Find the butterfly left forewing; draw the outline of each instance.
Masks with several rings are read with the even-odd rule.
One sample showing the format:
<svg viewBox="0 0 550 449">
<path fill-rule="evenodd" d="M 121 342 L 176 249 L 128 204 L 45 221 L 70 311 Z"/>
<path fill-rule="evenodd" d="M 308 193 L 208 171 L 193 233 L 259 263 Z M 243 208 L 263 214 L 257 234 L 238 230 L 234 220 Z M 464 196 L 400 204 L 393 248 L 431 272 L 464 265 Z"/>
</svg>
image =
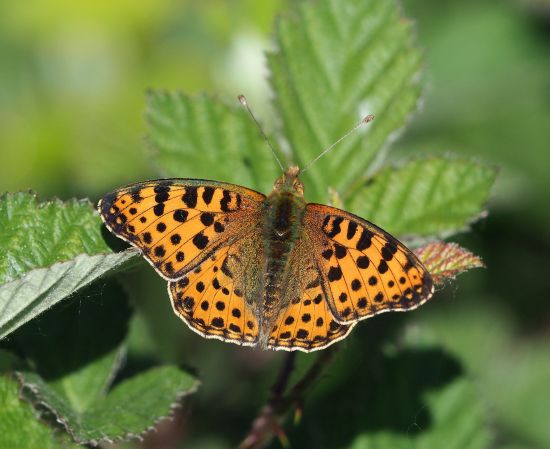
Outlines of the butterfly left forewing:
<svg viewBox="0 0 550 449">
<path fill-rule="evenodd" d="M 266 196 L 252 190 L 230 184 L 190 179 L 165 179 L 134 184 L 117 190 L 104 196 L 98 205 L 99 212 L 107 227 L 114 233 L 142 251 L 144 256 L 160 275 L 167 279 L 178 279 L 189 270 L 201 263 L 214 249 L 238 237 L 243 228 L 254 226 L 259 221 L 260 205 Z"/>
<path fill-rule="evenodd" d="M 349 323 L 388 311 L 402 311 L 414 309 L 428 300 L 433 295 L 433 284 L 430 274 L 414 254 L 394 237 L 372 224 L 350 213 L 324 205 L 308 204 L 304 220 L 304 230 L 314 243 L 314 256 L 322 277 L 330 308 L 339 323 Z"/>
</svg>

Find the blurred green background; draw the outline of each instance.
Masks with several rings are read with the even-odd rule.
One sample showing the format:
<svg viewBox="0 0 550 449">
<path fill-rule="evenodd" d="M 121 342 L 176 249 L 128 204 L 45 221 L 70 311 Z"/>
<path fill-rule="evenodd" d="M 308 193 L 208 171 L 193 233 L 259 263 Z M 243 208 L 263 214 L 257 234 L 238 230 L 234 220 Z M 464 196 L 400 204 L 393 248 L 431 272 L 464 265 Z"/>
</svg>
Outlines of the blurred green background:
<svg viewBox="0 0 550 449">
<path fill-rule="evenodd" d="M 403 5 L 407 16 L 416 21 L 419 41 L 425 52 L 424 98 L 420 109 L 393 147 L 390 157 L 394 159 L 429 153 L 453 153 L 471 156 L 502 168 L 486 218 L 473 226 L 472 232 L 454 239 L 483 257 L 488 268 L 466 274 L 412 317 L 384 316 L 360 325 L 341 352 L 360 353 L 357 341 L 401 325 L 405 320 L 430 326 L 441 343 L 455 352 L 476 381 L 479 395 L 489 411 L 497 448 L 550 448 L 550 306 L 550 50 L 550 2 L 537 1 L 407 0 Z M 146 88 L 180 89 L 190 94 L 206 91 L 231 99 L 244 92 L 260 118 L 273 124 L 263 51 L 270 48 L 271 21 L 289 2 L 244 0 L 107 2 L 54 0 L 19 1 L 3 0 L 0 18 L 0 191 L 35 190 L 41 199 L 89 197 L 94 201 L 107 191 L 124 184 L 158 176 L 148 161 L 143 115 Z M 127 373 L 153 361 L 171 361 L 196 368 L 203 381 L 203 391 L 189 401 L 173 425 L 146 439 L 142 447 L 165 447 L 230 448 L 241 438 L 264 400 L 282 354 L 264 354 L 198 338 L 173 316 L 163 283 L 145 263 L 124 277 L 125 287 L 131 292 L 138 312 L 133 322 Z M 351 370 L 355 359 L 347 354 L 336 361 L 334 372 Z M 300 439 L 314 431 L 305 420 Z"/>
</svg>

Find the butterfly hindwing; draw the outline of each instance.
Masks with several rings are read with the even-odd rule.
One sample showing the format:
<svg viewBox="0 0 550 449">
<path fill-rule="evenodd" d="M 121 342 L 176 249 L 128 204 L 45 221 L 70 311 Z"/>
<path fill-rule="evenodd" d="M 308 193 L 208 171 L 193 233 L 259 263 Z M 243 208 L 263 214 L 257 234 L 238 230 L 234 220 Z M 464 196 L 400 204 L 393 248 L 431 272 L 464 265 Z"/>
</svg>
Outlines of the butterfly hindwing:
<svg viewBox="0 0 550 449">
<path fill-rule="evenodd" d="M 326 297 L 320 285 L 315 286 L 307 289 L 288 306 L 280 316 L 268 340 L 268 347 L 277 350 L 300 350 L 306 352 L 322 349 L 346 337 L 355 324 L 344 325 L 335 321 L 333 316 L 329 309 Z"/>
<path fill-rule="evenodd" d="M 413 253 L 396 239 L 376 226 L 354 215 L 332 207 L 315 204 L 307 204 L 304 222 L 305 230 L 314 243 L 312 246 L 327 294 L 330 308 L 339 323 L 349 323 L 388 311 L 402 311 L 416 308 L 428 300 L 433 295 L 433 282 L 427 270 Z"/>
<path fill-rule="evenodd" d="M 344 338 L 351 330 L 354 324 L 344 325 L 336 322 L 333 315 L 329 309 L 327 299 L 323 288 L 319 271 L 314 260 L 311 246 L 312 242 L 303 234 L 295 243 L 286 265 L 286 276 L 281 289 L 279 300 L 282 306 L 268 334 L 267 347 L 277 350 L 297 350 L 308 352 L 324 348 Z"/>
<path fill-rule="evenodd" d="M 258 220 L 259 206 L 266 196 L 252 190 L 230 184 L 188 179 L 167 179 L 134 184 L 117 190 L 105 196 L 99 203 L 98 208 L 101 216 L 107 227 L 114 233 L 142 251 L 144 256 L 165 279 L 178 279 L 187 271 L 198 265 L 215 248 L 235 238 L 247 224 Z"/>
<path fill-rule="evenodd" d="M 254 300 L 261 276 L 257 269 L 262 256 L 261 241 L 249 233 L 233 243 L 217 249 L 201 264 L 178 281 L 170 282 L 168 288 L 174 310 L 194 331 L 207 338 L 214 338 L 243 345 L 255 345 L 258 340 L 259 329 L 255 308 L 258 304 Z"/>
</svg>

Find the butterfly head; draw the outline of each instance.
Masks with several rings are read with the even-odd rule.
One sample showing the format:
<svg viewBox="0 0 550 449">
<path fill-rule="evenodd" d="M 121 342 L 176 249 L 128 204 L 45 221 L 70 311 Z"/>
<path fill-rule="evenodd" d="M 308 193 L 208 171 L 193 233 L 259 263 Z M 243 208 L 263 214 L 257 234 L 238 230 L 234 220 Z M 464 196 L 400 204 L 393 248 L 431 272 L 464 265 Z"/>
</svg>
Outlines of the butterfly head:
<svg viewBox="0 0 550 449">
<path fill-rule="evenodd" d="M 280 192 L 285 192 L 293 194 L 297 196 L 303 197 L 304 188 L 303 184 L 299 178 L 300 171 L 299 167 L 295 166 L 291 166 L 286 170 L 280 178 L 278 178 L 274 185 L 274 190 Z"/>
</svg>

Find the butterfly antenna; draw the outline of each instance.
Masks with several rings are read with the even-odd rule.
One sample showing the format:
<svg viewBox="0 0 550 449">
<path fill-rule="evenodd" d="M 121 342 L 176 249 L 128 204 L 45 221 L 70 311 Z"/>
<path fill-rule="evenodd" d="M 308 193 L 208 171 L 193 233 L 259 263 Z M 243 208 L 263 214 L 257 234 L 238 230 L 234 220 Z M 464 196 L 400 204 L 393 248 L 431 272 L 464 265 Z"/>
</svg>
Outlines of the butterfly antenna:
<svg viewBox="0 0 550 449">
<path fill-rule="evenodd" d="M 286 171 L 285 170 L 272 145 L 270 141 L 256 118 L 253 113 L 249 106 L 245 96 L 241 94 L 238 97 L 239 102 L 242 104 L 247 111 L 259 130 L 263 138 L 267 143 L 275 159 L 283 172 Z"/>
<path fill-rule="evenodd" d="M 357 130 L 370 122 L 374 119 L 374 115 L 367 115 L 355 126 L 323 151 L 316 157 L 305 166 L 301 171 L 302 173 L 309 169 L 313 164 L 327 153 L 333 148 Z"/>
</svg>

